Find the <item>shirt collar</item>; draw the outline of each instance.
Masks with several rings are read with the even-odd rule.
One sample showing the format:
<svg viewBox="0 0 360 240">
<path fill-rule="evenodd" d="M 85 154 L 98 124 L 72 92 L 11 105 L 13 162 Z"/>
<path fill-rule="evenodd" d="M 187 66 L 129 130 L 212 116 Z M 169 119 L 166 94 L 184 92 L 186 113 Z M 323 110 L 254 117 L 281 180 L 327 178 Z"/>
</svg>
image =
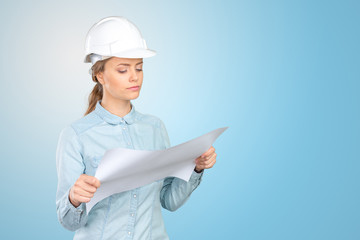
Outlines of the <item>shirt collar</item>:
<svg viewBox="0 0 360 240">
<path fill-rule="evenodd" d="M 135 120 L 135 108 L 131 102 L 131 110 L 128 114 L 123 117 L 120 117 L 116 115 L 111 113 L 107 110 L 100 104 L 102 100 L 98 100 L 96 104 L 95 110 L 94 110 L 96 114 L 97 114 L 105 121 L 110 124 L 124 124 L 125 122 L 128 124 L 133 124 Z"/>
</svg>

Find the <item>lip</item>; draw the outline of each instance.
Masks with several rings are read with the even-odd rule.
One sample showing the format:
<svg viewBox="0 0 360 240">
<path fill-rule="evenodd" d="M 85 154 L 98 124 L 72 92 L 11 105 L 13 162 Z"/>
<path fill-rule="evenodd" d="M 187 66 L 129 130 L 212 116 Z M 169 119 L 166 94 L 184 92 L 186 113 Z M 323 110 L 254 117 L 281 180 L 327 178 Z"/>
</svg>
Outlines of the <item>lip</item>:
<svg viewBox="0 0 360 240">
<path fill-rule="evenodd" d="M 134 87 L 127 88 L 127 89 L 135 91 L 139 90 L 140 87 L 138 86 L 132 86 Z"/>
</svg>

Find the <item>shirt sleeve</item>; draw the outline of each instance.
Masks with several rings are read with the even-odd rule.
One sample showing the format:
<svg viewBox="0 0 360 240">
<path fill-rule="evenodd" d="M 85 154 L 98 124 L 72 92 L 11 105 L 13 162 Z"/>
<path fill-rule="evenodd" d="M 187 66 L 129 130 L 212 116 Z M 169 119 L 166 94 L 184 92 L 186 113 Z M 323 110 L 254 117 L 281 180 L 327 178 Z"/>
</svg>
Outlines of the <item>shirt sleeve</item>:
<svg viewBox="0 0 360 240">
<path fill-rule="evenodd" d="M 71 231 L 74 231 L 85 225 L 87 218 L 85 203 L 82 203 L 76 208 L 72 205 L 69 199 L 69 193 L 71 188 L 82 173 L 83 175 L 85 168 L 81 152 L 81 146 L 77 134 L 71 126 L 68 126 L 61 131 L 56 152 L 56 164 L 58 180 L 58 184 L 56 196 L 56 206 L 58 219 L 62 226 Z"/>
<path fill-rule="evenodd" d="M 164 183 L 160 193 L 160 199 L 162 207 L 170 211 L 175 211 L 185 203 L 190 196 L 193 191 L 197 188 L 201 181 L 204 171 L 197 173 L 194 170 L 188 182 L 178 178 L 174 177 L 168 177 L 164 179 Z M 161 134 L 164 141 L 165 148 L 170 148 L 170 143 L 168 135 L 164 124 L 161 121 L 160 128 Z"/>
</svg>

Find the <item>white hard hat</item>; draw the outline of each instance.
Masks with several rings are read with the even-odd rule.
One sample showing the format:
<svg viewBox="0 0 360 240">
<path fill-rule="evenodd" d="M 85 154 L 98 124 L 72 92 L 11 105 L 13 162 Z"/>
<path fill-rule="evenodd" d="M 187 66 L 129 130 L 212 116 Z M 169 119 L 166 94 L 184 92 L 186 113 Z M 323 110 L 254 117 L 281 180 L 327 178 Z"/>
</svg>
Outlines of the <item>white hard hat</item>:
<svg viewBox="0 0 360 240">
<path fill-rule="evenodd" d="M 93 65 L 96 61 L 105 59 L 113 56 L 125 58 L 145 58 L 154 56 L 156 52 L 147 48 L 146 43 L 137 27 L 131 22 L 123 17 L 113 16 L 102 19 L 91 27 L 86 37 L 85 50 L 86 55 L 84 61 L 86 63 L 91 62 Z"/>
</svg>

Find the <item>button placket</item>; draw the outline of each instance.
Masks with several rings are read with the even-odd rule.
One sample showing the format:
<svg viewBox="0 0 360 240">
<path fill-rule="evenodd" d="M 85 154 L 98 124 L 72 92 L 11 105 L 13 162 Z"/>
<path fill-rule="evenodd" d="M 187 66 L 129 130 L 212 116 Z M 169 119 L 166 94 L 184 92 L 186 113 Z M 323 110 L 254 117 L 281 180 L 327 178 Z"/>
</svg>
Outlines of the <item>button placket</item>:
<svg viewBox="0 0 360 240">
<path fill-rule="evenodd" d="M 128 233 L 128 237 L 131 239 L 133 236 L 133 234 L 135 226 L 135 218 L 138 205 L 138 189 L 135 189 L 131 191 L 130 196 L 130 207 L 128 224 L 127 229 Z"/>
<path fill-rule="evenodd" d="M 135 225 L 136 215 L 138 204 L 138 189 L 135 189 L 131 191 L 130 200 L 130 206 L 128 223 L 127 227 L 127 231 L 128 235 L 127 239 L 132 239 L 134 235 L 134 231 Z M 124 119 L 122 119 L 120 125 L 123 135 L 124 139 L 129 147 L 130 148 L 134 149 L 131 139 L 129 131 L 128 126 Z"/>
<path fill-rule="evenodd" d="M 126 124 L 124 119 L 122 119 L 121 122 L 121 126 L 123 133 L 124 139 L 127 145 L 133 147 L 132 144 L 132 143 L 128 129 L 127 125 Z"/>
</svg>

